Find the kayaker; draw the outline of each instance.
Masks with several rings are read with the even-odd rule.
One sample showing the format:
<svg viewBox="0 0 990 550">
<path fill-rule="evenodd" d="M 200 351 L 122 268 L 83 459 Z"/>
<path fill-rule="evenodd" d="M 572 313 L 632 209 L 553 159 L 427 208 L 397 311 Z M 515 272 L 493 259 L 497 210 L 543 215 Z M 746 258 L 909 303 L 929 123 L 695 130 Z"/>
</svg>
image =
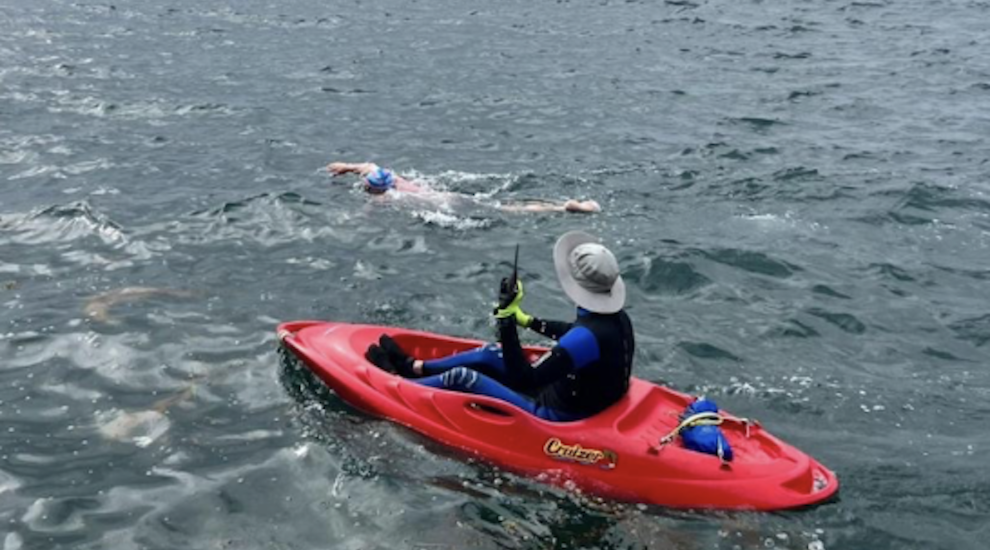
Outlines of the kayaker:
<svg viewBox="0 0 990 550">
<path fill-rule="evenodd" d="M 400 192 L 416 194 L 422 198 L 432 199 L 438 202 L 447 202 L 452 199 L 475 200 L 471 197 L 463 194 L 433 190 L 427 187 L 410 181 L 400 176 L 393 171 L 379 166 L 374 163 L 353 163 L 335 162 L 327 165 L 327 170 L 335 176 L 351 173 L 357 174 L 363 178 L 364 190 L 370 194 L 384 196 L 393 189 Z M 590 213 L 601 212 L 601 207 L 596 201 L 571 199 L 566 201 L 532 200 L 506 203 L 484 204 L 508 212 L 532 212 L 536 213 L 555 212 Z"/>
<path fill-rule="evenodd" d="M 505 279 L 501 280 L 499 304 L 494 313 L 498 325 L 500 345 L 494 344 L 444 358 L 425 361 L 412 359 L 396 342 L 386 335 L 368 349 L 366 357 L 378 366 L 427 386 L 485 395 L 509 402 L 538 417 L 553 421 L 571 421 L 592 416 L 618 401 L 628 390 L 634 350 L 634 334 L 630 319 L 624 311 L 625 288 L 615 256 L 586 232 L 572 231 L 559 238 L 553 252 L 556 273 L 564 292 L 578 307 L 574 322 L 543 320 L 525 313 L 520 307 L 524 296 L 522 282 Z M 527 359 L 518 339 L 517 325 L 528 328 L 557 341 L 557 345 L 531 365 Z"/>
</svg>

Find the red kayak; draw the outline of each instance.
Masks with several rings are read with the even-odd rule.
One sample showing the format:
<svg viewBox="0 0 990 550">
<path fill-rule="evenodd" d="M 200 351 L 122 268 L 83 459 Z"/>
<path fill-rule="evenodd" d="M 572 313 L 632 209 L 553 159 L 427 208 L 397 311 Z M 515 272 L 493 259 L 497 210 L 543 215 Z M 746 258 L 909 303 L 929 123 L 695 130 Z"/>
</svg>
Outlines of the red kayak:
<svg viewBox="0 0 990 550">
<path fill-rule="evenodd" d="M 377 368 L 364 358 L 365 349 L 386 332 L 417 359 L 437 358 L 480 346 L 481 342 L 391 327 L 308 321 L 282 323 L 278 328 L 279 339 L 345 401 L 365 412 L 395 421 L 442 443 L 465 450 L 502 467 L 561 485 L 571 483 L 588 493 L 626 501 L 680 508 L 779 510 L 813 505 L 831 498 L 839 488 L 835 474 L 804 453 L 769 434 L 757 424 L 723 413 L 722 429 L 734 452 L 734 461 L 725 464 L 717 457 L 682 448 L 676 436 L 663 441 L 679 425 L 679 417 L 693 397 L 633 377 L 628 394 L 613 406 L 594 417 L 576 422 L 551 422 L 539 419 L 505 402 L 488 397 L 429 388 Z M 525 348 L 534 360 L 546 350 L 539 348 Z"/>
</svg>

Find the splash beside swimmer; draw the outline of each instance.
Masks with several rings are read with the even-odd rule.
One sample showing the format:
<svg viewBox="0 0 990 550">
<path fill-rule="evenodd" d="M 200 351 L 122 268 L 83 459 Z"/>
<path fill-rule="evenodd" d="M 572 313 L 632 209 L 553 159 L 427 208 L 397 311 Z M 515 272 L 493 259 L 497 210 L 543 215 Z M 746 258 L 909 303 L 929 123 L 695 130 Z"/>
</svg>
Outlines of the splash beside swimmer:
<svg viewBox="0 0 990 550">
<path fill-rule="evenodd" d="M 434 190 L 403 178 L 391 170 L 379 167 L 376 163 L 355 163 L 333 162 L 327 166 L 327 170 L 334 176 L 352 173 L 362 177 L 365 191 L 373 195 L 384 196 L 391 191 L 413 194 L 440 202 L 448 201 L 452 199 L 474 199 L 464 194 Z M 563 201 L 543 200 L 530 200 L 486 205 L 506 212 L 527 213 L 554 213 L 558 212 L 581 213 L 595 213 L 601 211 L 601 206 L 595 200 L 578 200 L 571 199 Z"/>
</svg>

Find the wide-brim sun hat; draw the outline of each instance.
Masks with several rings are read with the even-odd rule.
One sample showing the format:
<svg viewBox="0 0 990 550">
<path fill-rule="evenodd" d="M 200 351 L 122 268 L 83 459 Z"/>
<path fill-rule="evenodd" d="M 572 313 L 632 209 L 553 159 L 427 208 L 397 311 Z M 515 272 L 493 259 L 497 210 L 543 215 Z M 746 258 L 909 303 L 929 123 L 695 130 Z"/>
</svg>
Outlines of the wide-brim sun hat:
<svg viewBox="0 0 990 550">
<path fill-rule="evenodd" d="M 613 254 L 592 236 L 582 231 L 571 231 L 561 236 L 556 242 L 553 254 L 556 273 L 559 281 L 566 295 L 581 308 L 596 313 L 608 314 L 617 312 L 624 307 L 626 292 L 625 285 L 620 273 L 618 263 Z"/>
</svg>

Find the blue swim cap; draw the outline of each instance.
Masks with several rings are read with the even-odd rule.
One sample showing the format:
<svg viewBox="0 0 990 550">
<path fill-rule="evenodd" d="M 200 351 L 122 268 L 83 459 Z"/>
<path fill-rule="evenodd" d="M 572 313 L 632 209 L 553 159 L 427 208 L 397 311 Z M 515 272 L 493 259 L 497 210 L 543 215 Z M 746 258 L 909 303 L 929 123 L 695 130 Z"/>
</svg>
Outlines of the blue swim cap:
<svg viewBox="0 0 990 550">
<path fill-rule="evenodd" d="M 371 192 L 376 193 L 382 193 L 395 186 L 395 177 L 391 171 L 383 168 L 378 168 L 366 175 L 365 182 Z"/>
</svg>

